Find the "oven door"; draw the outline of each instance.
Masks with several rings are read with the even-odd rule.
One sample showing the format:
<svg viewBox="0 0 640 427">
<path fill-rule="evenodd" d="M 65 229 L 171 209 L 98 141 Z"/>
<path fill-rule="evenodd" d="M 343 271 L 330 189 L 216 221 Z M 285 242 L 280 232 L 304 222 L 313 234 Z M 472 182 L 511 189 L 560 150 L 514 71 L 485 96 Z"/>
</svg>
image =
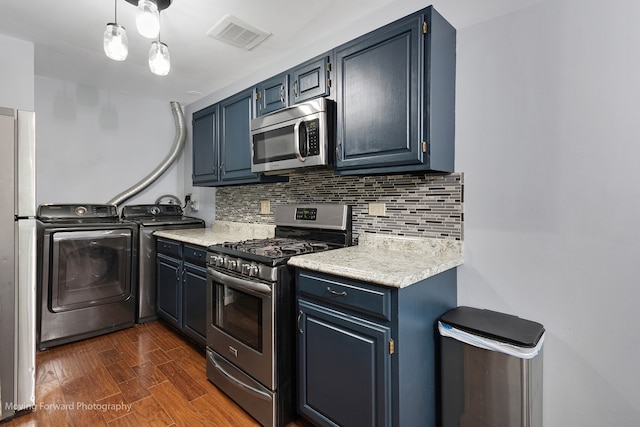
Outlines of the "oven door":
<svg viewBox="0 0 640 427">
<path fill-rule="evenodd" d="M 48 305 L 51 312 L 63 312 L 122 301 L 132 298 L 131 265 L 132 230 L 128 229 L 114 230 L 68 231 L 54 232 L 51 237 L 51 272 L 49 284 L 50 289 Z"/>
<path fill-rule="evenodd" d="M 209 267 L 207 271 L 207 301 L 209 309 L 207 313 L 207 346 L 221 355 L 234 365 L 257 380 L 271 390 L 275 390 L 274 345 L 274 324 L 275 302 L 273 296 L 273 284 L 229 275 Z"/>
</svg>

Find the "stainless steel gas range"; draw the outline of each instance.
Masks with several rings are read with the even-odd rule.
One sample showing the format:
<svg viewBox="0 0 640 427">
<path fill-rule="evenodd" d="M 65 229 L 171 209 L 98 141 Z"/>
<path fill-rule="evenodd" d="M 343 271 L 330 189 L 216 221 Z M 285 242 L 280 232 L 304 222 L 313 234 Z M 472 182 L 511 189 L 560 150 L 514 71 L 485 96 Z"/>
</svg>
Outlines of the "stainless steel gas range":
<svg viewBox="0 0 640 427">
<path fill-rule="evenodd" d="M 296 368 L 295 353 L 295 286 L 292 268 L 286 265 L 291 256 L 345 247 L 351 244 L 351 209 L 348 205 L 320 204 L 316 205 L 278 205 L 275 212 L 275 238 L 252 240 L 209 246 L 207 253 L 207 378 L 228 395 L 264 426 L 283 426 L 293 419 L 295 411 Z"/>
</svg>

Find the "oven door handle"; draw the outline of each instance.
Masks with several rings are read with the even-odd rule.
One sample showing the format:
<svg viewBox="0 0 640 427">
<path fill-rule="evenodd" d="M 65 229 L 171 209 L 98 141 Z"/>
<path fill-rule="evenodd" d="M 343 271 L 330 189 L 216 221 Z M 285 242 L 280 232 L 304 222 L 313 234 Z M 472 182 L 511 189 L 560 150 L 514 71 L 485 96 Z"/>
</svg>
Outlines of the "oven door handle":
<svg viewBox="0 0 640 427">
<path fill-rule="evenodd" d="M 213 363 L 215 368 L 229 379 L 232 383 L 238 387 L 247 389 L 252 392 L 256 394 L 261 398 L 268 401 L 272 401 L 272 397 L 269 394 L 250 386 L 239 380 L 234 377 L 229 373 L 221 366 L 218 363 L 210 353 L 208 356 L 210 361 Z"/>
<path fill-rule="evenodd" d="M 221 273 L 209 267 L 207 270 L 207 274 L 208 274 L 215 280 L 225 285 L 229 285 L 233 286 L 237 288 L 250 290 L 258 292 L 265 294 L 271 294 L 271 286 L 258 282 L 243 279 Z"/>
</svg>

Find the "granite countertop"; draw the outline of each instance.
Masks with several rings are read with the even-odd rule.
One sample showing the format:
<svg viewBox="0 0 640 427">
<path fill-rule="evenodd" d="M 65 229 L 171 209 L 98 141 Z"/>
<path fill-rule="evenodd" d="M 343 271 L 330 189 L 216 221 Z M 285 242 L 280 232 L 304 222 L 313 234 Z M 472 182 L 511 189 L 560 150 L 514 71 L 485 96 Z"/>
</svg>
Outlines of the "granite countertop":
<svg viewBox="0 0 640 427">
<path fill-rule="evenodd" d="M 362 233 L 359 237 L 359 244 L 355 246 L 310 254 L 294 256 L 287 263 L 293 266 L 391 287 L 403 288 L 440 273 L 463 264 L 462 242 L 454 240 L 394 236 L 370 233 Z"/>
<path fill-rule="evenodd" d="M 265 224 L 240 223 L 228 221 L 214 221 L 210 228 L 199 228 L 167 230 L 159 230 L 154 232 L 155 237 L 162 237 L 195 245 L 205 247 L 226 242 L 234 242 L 251 239 L 269 238 L 275 236 L 275 225 Z"/>
</svg>

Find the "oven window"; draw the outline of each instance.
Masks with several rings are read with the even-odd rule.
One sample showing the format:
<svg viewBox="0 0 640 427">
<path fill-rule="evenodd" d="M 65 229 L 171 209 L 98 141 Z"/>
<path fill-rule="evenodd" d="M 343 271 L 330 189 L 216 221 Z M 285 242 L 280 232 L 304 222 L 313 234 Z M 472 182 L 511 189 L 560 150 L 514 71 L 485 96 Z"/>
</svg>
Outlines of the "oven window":
<svg viewBox="0 0 640 427">
<path fill-rule="evenodd" d="M 295 159 L 295 148 L 294 125 L 283 127 L 253 135 L 253 164 L 266 163 L 270 161 L 274 161 L 291 159 Z"/>
<path fill-rule="evenodd" d="M 53 235 L 53 242 L 51 288 L 51 299 L 50 304 L 52 311 L 57 312 L 125 300 L 131 296 L 131 282 L 130 275 L 132 230 L 96 230 L 92 231 L 60 232 Z"/>
<path fill-rule="evenodd" d="M 241 291 L 231 287 L 216 284 L 216 301 L 213 305 L 214 313 L 213 319 L 217 327 L 241 342 L 261 353 L 262 351 L 263 311 L 262 313 L 263 302 L 262 298 Z"/>
</svg>

